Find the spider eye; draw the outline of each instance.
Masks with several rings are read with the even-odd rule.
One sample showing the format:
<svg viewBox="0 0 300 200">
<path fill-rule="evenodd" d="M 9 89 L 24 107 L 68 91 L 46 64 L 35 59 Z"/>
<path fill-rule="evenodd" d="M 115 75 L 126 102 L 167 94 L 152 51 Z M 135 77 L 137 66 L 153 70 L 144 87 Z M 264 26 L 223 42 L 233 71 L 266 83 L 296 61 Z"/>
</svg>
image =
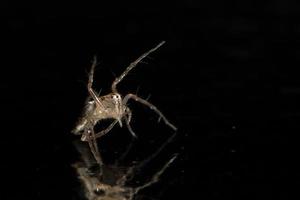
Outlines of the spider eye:
<svg viewBox="0 0 300 200">
<path fill-rule="evenodd" d="M 101 196 L 105 195 L 105 191 L 102 189 L 98 188 L 97 187 L 94 191 L 95 194 L 99 196 Z"/>
<path fill-rule="evenodd" d="M 111 97 L 114 99 L 118 99 L 116 100 L 121 99 L 120 95 L 116 94 L 115 94 Z"/>
</svg>

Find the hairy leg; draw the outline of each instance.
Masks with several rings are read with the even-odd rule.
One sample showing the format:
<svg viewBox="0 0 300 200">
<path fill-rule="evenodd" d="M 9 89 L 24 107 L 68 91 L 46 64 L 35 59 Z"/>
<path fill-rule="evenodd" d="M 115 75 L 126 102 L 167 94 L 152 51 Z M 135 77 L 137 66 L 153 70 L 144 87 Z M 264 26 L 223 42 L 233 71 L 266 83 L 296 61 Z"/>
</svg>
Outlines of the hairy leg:
<svg viewBox="0 0 300 200">
<path fill-rule="evenodd" d="M 111 131 L 111 130 L 118 122 L 118 120 L 114 120 L 107 128 L 95 134 L 95 139 L 99 138 L 106 134 L 110 131 Z"/>
<path fill-rule="evenodd" d="M 103 104 L 102 103 L 99 99 L 98 97 L 92 88 L 93 81 L 94 71 L 95 67 L 97 63 L 97 60 L 95 56 L 93 62 L 89 75 L 89 78 L 87 88 L 90 95 L 99 107 L 104 108 Z"/>
<path fill-rule="evenodd" d="M 159 115 L 159 119 L 162 118 L 164 120 L 165 124 L 172 128 L 172 129 L 176 131 L 177 129 L 173 124 L 168 121 L 168 120 L 162 113 L 158 108 L 149 102 L 141 98 L 136 95 L 132 94 L 128 94 L 124 97 L 123 101 L 123 105 L 126 105 L 129 99 L 132 99 L 143 104 L 147 106 Z"/>
<path fill-rule="evenodd" d="M 102 166 L 103 163 L 101 157 L 96 141 L 95 134 L 93 129 L 89 130 L 87 130 L 87 133 L 85 137 L 84 138 L 90 138 L 87 140 L 92 153 L 95 159 L 100 166 Z M 82 139 L 83 140 L 83 136 Z"/>
<path fill-rule="evenodd" d="M 118 93 L 116 87 L 118 83 L 122 81 L 123 78 L 124 80 L 124 78 L 129 72 L 131 70 L 140 62 L 151 53 L 155 51 L 166 42 L 164 41 L 163 41 L 157 45 L 157 46 L 145 53 L 136 60 L 130 64 L 120 76 L 115 79 L 112 85 L 112 90 L 114 93 Z"/>
<path fill-rule="evenodd" d="M 136 134 L 134 132 L 131 127 L 130 123 L 132 116 L 132 112 L 128 109 L 126 114 L 128 114 L 124 116 L 126 123 L 128 129 L 131 134 L 134 138 L 137 138 Z"/>
</svg>

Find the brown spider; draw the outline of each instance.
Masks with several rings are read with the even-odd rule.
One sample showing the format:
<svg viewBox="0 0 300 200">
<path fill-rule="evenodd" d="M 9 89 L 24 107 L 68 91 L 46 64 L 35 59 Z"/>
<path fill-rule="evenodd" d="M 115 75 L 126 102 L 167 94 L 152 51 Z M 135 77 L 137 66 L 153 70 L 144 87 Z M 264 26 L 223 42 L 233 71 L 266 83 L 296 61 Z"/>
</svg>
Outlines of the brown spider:
<svg viewBox="0 0 300 200">
<path fill-rule="evenodd" d="M 166 124 L 174 130 L 176 131 L 177 129 L 174 125 L 170 123 L 166 117 L 152 104 L 134 94 L 129 93 L 123 98 L 117 90 L 117 84 L 122 81 L 127 74 L 143 59 L 156 50 L 166 42 L 163 41 L 157 45 L 157 46 L 145 53 L 136 60 L 129 65 L 126 69 L 120 76 L 115 79 L 111 86 L 112 92 L 106 95 L 102 96 L 98 96 L 92 88 L 94 71 L 96 64 L 96 57 L 94 60 L 89 74 L 89 78 L 87 86 L 88 91 L 90 96 L 87 102 L 82 116 L 73 131 L 73 133 L 78 135 L 82 135 L 81 140 L 83 141 L 87 141 L 96 160 L 102 166 L 102 162 L 101 158 L 96 141 L 96 139 L 101 137 L 107 133 L 118 123 L 122 127 L 123 118 L 128 129 L 132 136 L 136 137 L 136 135 L 131 128 L 130 123 L 132 115 L 131 111 L 127 105 L 128 100 L 132 99 L 143 104 L 147 106 L 159 115 L 159 119 L 163 119 Z M 94 128 L 96 124 L 100 121 L 106 119 L 114 119 L 114 121 L 105 129 L 95 134 Z"/>
</svg>

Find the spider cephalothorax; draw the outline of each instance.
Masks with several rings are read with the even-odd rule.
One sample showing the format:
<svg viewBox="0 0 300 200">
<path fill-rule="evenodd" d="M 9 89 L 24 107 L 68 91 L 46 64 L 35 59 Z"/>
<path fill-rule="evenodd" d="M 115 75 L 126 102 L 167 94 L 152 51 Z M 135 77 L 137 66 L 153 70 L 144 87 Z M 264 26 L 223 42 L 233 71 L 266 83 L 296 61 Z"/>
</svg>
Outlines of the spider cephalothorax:
<svg viewBox="0 0 300 200">
<path fill-rule="evenodd" d="M 130 64 L 120 76 L 116 78 L 112 84 L 112 92 L 106 95 L 102 96 L 97 95 L 92 88 L 94 71 L 96 65 L 97 63 L 95 58 L 90 72 L 88 84 L 87 86 L 90 96 L 87 102 L 82 116 L 77 125 L 73 131 L 73 133 L 82 135 L 81 140 L 83 141 L 87 141 L 95 158 L 100 165 L 102 162 L 96 141 L 96 139 L 101 137 L 107 133 L 118 123 L 122 128 L 122 121 L 125 121 L 127 127 L 131 134 L 135 137 L 137 136 L 133 131 L 130 125 L 131 118 L 132 114 L 130 110 L 127 106 L 127 102 L 132 99 L 143 104 L 147 106 L 159 115 L 159 118 L 163 120 L 168 126 L 175 130 L 177 129 L 174 125 L 170 123 L 164 115 L 152 104 L 146 100 L 143 99 L 134 94 L 129 93 L 122 98 L 122 97 L 117 90 L 116 86 L 129 72 L 132 69 L 144 58 L 164 44 L 163 41 L 154 48 L 145 53 L 141 56 L 135 61 Z M 95 134 L 94 128 L 96 124 L 100 121 L 106 119 L 113 119 L 114 121 L 105 129 Z"/>
<path fill-rule="evenodd" d="M 127 106 L 122 104 L 122 99 L 120 94 L 116 93 L 110 93 L 110 94 L 103 96 L 99 97 L 99 99 L 103 106 L 97 106 L 96 101 L 92 100 L 87 101 L 86 106 L 84 110 L 82 118 L 79 121 L 77 125 L 73 131 L 76 134 L 82 133 L 87 126 L 88 123 L 91 123 L 92 127 L 96 125 L 98 121 L 105 119 L 114 119 L 118 121 L 121 127 L 122 127 L 122 120 L 124 116 L 130 112 L 130 110 Z"/>
</svg>

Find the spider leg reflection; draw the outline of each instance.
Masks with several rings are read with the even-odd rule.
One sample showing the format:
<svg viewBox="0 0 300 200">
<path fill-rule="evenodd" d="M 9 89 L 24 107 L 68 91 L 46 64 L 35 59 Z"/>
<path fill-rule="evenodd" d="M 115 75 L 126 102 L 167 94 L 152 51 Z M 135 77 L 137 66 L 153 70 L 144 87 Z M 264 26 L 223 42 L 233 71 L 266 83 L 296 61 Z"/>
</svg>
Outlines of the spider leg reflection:
<svg viewBox="0 0 300 200">
<path fill-rule="evenodd" d="M 174 134 L 161 144 L 153 154 L 136 165 L 120 166 L 121 162 L 116 162 L 112 165 L 103 164 L 102 170 L 100 172 L 95 170 L 92 166 L 96 164 L 90 159 L 83 159 L 87 157 L 90 158 L 93 156 L 87 155 L 92 153 L 88 150 L 88 146 L 82 144 L 84 143 L 77 143 L 76 146 L 78 150 L 82 155 L 83 161 L 75 164 L 73 166 L 76 170 L 83 187 L 84 187 L 84 194 L 88 200 L 132 200 L 142 195 L 141 191 L 146 188 L 151 186 L 159 181 L 161 176 L 174 161 L 177 158 L 178 154 L 173 155 L 167 162 L 163 164 L 161 168 L 154 173 L 149 180 L 137 186 L 129 186 L 128 183 L 132 181 L 132 178 L 138 174 L 137 172 L 157 156 L 174 138 L 176 134 Z M 128 148 L 124 154 L 128 154 L 128 152 L 131 147 L 130 144 Z M 117 160 L 119 161 L 127 155 L 123 155 Z M 86 150 L 81 149 L 85 148 Z"/>
</svg>

